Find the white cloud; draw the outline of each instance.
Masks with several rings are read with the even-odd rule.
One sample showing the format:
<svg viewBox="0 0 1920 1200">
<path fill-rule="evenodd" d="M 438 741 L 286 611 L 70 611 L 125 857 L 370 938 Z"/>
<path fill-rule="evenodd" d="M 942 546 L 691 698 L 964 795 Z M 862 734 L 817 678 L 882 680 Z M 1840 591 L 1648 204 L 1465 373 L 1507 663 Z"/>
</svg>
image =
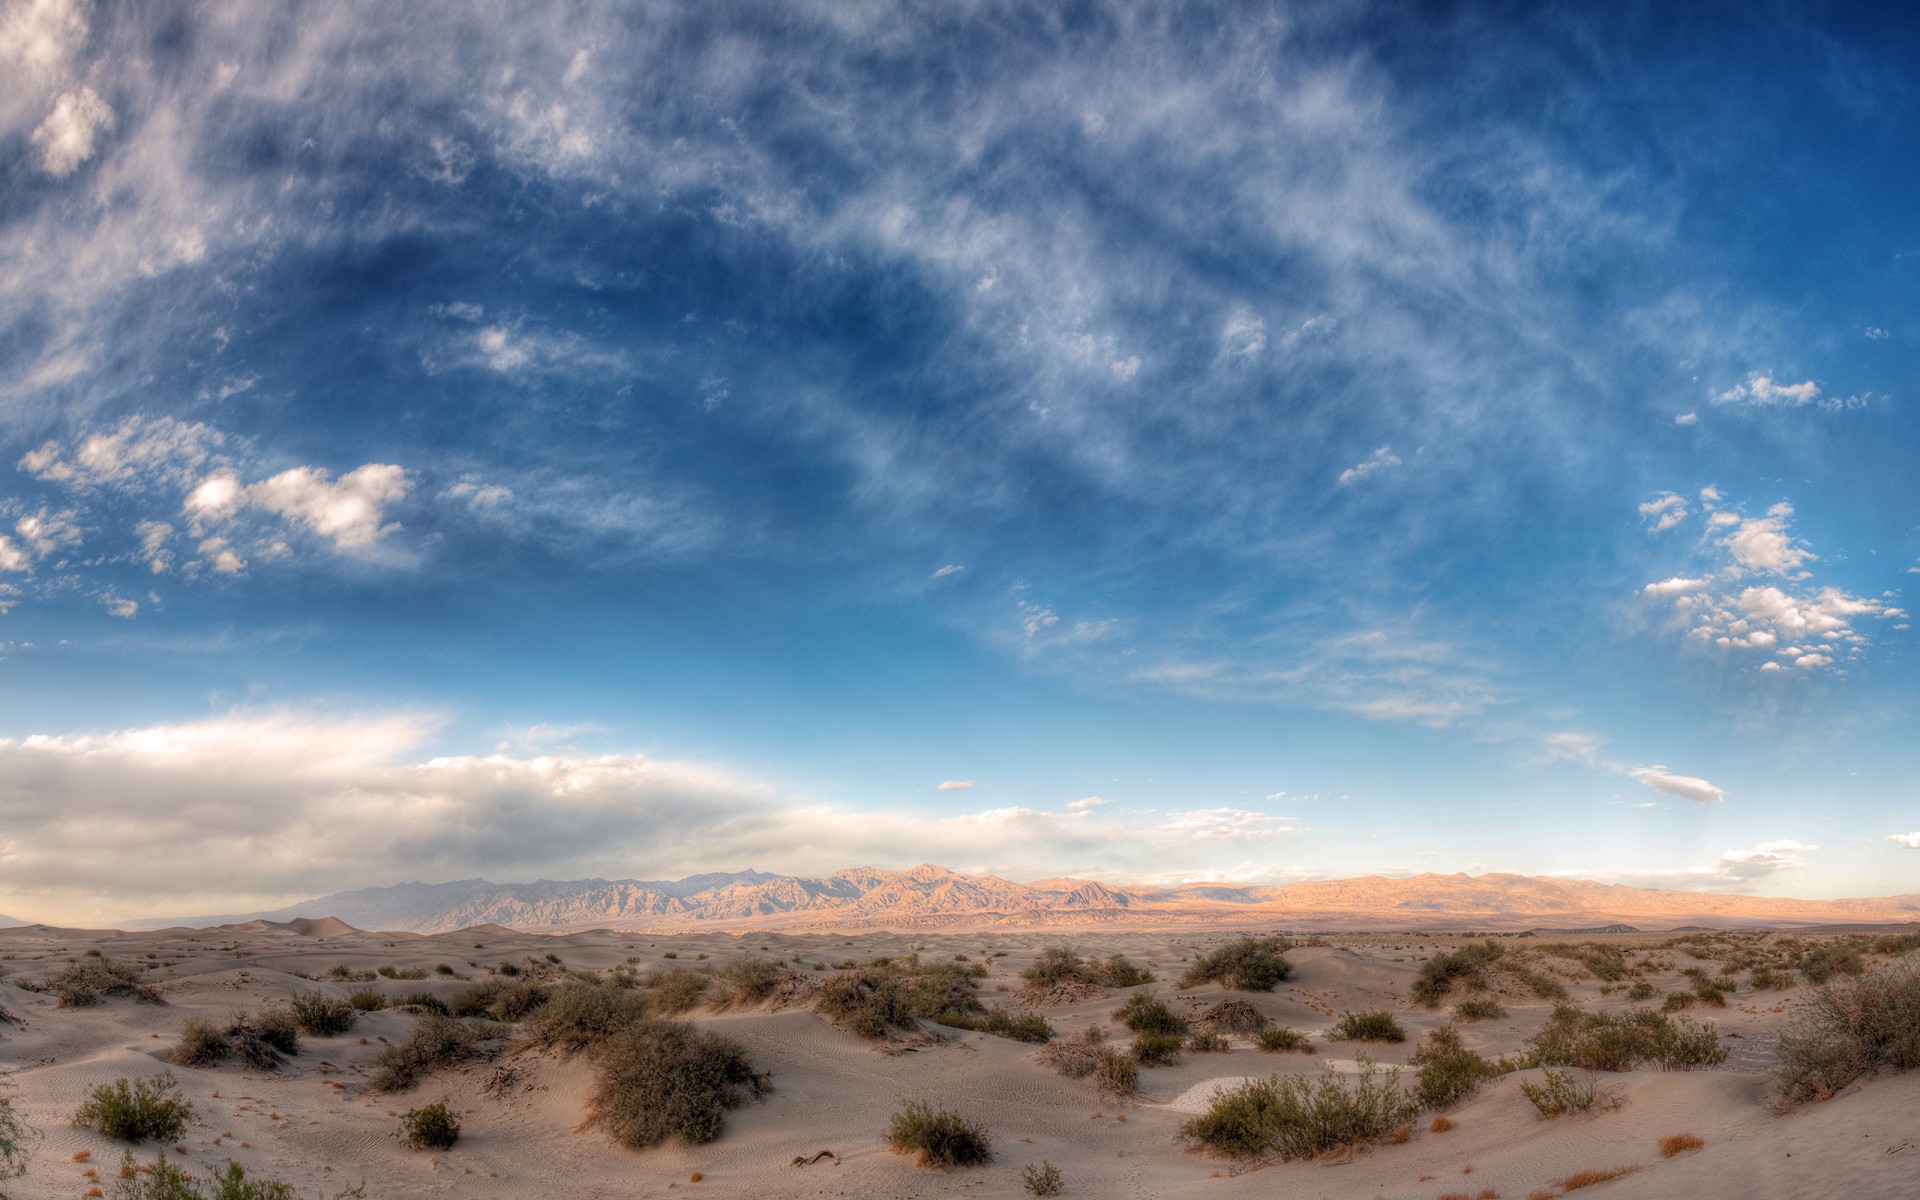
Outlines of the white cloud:
<svg viewBox="0 0 1920 1200">
<path fill-rule="evenodd" d="M 169 417 L 129 416 L 111 431 L 87 434 L 66 454 L 57 441 L 49 441 L 20 458 L 19 467 L 41 480 L 90 488 L 137 479 L 143 486 L 156 482 L 185 483 L 219 453 L 225 439 L 219 432 L 203 424 L 182 422 Z"/>
<path fill-rule="evenodd" d="M 246 488 L 245 502 L 304 526 L 342 551 L 363 549 L 399 526 L 384 523 L 384 506 L 404 498 L 410 486 L 405 471 L 397 465 L 376 463 L 362 466 L 334 481 L 326 470 L 308 467 L 290 469 Z"/>
<path fill-rule="evenodd" d="M 1867 338 L 1873 340 L 1887 340 L 1890 336 L 1888 331 L 1882 328 L 1876 327 L 1867 327 L 1864 332 Z"/>
<path fill-rule="evenodd" d="M 77 522 L 77 512 L 72 509 L 51 510 L 42 506 L 38 511 L 20 517 L 15 524 L 15 532 L 24 546 L 36 557 L 44 559 L 60 550 L 78 545 L 82 539 L 82 532 Z"/>
<path fill-rule="evenodd" d="M 1171 813 L 1152 830 L 1154 834 L 1169 840 L 1183 840 L 1212 841 L 1279 838 L 1299 833 L 1299 828 L 1281 823 L 1286 819 L 1248 810 L 1224 807 Z"/>
<path fill-rule="evenodd" d="M 94 155 L 96 133 L 113 128 L 113 110 L 90 88 L 83 86 L 61 94 L 56 100 L 52 110 L 33 132 L 32 143 L 41 150 L 43 171 L 58 178 L 72 174 L 80 164 Z"/>
<path fill-rule="evenodd" d="M 110 615 L 117 618 L 128 619 L 134 618 L 139 610 L 139 604 L 135 600 L 119 597 L 110 594 L 102 598 L 103 603 Z"/>
<path fill-rule="evenodd" d="M 1601 766 L 1600 752 L 1603 742 L 1598 736 L 1577 731 L 1561 731 L 1546 735 L 1544 739 L 1547 761 L 1567 761 L 1590 767 Z"/>
<path fill-rule="evenodd" d="M 0 571 L 25 572 L 31 569 L 32 559 L 26 550 L 17 544 L 8 535 L 0 534 Z"/>
<path fill-rule="evenodd" d="M 1889 835 L 1884 839 L 1906 849 L 1920 850 L 1920 831 L 1910 832 L 1911 833 Z"/>
<path fill-rule="evenodd" d="M 1786 531 L 1786 521 L 1793 513 L 1792 506 L 1783 502 L 1772 506 L 1765 517 L 1743 519 L 1723 542 L 1736 562 L 1749 569 L 1784 575 L 1797 571 L 1805 561 L 1814 557 L 1804 546 L 1796 545 Z"/>
<path fill-rule="evenodd" d="M 1675 416 L 1673 423 L 1677 426 L 1691 426 L 1697 424 L 1698 420 L 1698 416 L 1696 412 L 1689 411 Z"/>
<path fill-rule="evenodd" d="M 1698 591 L 1708 586 L 1712 580 L 1705 578 L 1689 578 L 1677 576 L 1645 585 L 1643 589 L 1644 594 L 1655 596 L 1664 596 L 1679 595 Z"/>
<path fill-rule="evenodd" d="M 1241 315 L 1230 319 L 1222 330 L 1221 340 L 1227 354 L 1236 357 L 1245 357 L 1257 355 L 1267 347 L 1267 341 L 1263 319 L 1249 315 Z"/>
<path fill-rule="evenodd" d="M 1710 506 L 1718 503 L 1724 499 L 1723 494 L 1715 487 L 1710 485 L 1701 488 L 1698 493 L 1700 500 Z"/>
<path fill-rule="evenodd" d="M 946 577 L 960 572 L 965 569 L 964 564 L 947 564 L 940 567 L 931 573 L 930 578 L 937 579 Z"/>
<path fill-rule="evenodd" d="M 937 790 L 944 793 L 970 790 L 975 787 L 975 782 L 971 780 L 948 780 L 941 783 L 937 786 Z"/>
<path fill-rule="evenodd" d="M 1809 864 L 1803 855 L 1820 847 L 1789 839 L 1778 839 L 1743 848 L 1729 848 L 1711 861 L 1687 867 L 1630 871 L 1590 871 L 1570 873 L 1581 877 L 1624 880 L 1638 885 L 1668 888 L 1699 888 L 1740 890 L 1757 881 L 1785 872 L 1802 869 Z"/>
<path fill-rule="evenodd" d="M 1723 790 L 1704 779 L 1669 773 L 1664 765 L 1656 765 L 1632 768 L 1627 772 L 1631 777 L 1648 787 L 1705 805 L 1718 804 L 1726 798 Z"/>
<path fill-rule="evenodd" d="M 151 572 L 155 574 L 164 574 L 171 570 L 175 558 L 166 545 L 175 532 L 172 525 L 158 521 L 143 521 L 135 528 L 141 542 L 140 559 L 147 563 Z"/>
<path fill-rule="evenodd" d="M 1749 375 L 1747 381 L 1713 395 L 1713 402 L 1717 404 L 1736 403 L 1762 407 L 1800 407 L 1814 402 L 1821 396 L 1821 388 L 1811 380 L 1795 384 L 1778 382 L 1768 374 L 1755 372 Z"/>
<path fill-rule="evenodd" d="M 1677 525 L 1687 517 L 1688 511 L 1684 499 L 1671 492 L 1663 492 L 1653 500 L 1639 504 L 1639 512 L 1648 523 L 1647 527 L 1648 533 L 1660 533 Z"/>
<path fill-rule="evenodd" d="M 1381 446 L 1368 458 L 1355 466 L 1344 470 L 1338 478 L 1339 485 L 1350 485 L 1363 481 L 1380 471 L 1402 465 L 1402 460 L 1392 453 L 1390 446 Z"/>
<path fill-rule="evenodd" d="M 1065 808 L 1072 811 L 1088 811 L 1108 805 L 1110 801 L 1099 796 L 1088 796 L 1066 803 Z"/>
<path fill-rule="evenodd" d="M 1131 379 L 1136 375 L 1141 366 L 1141 359 L 1136 355 L 1110 363 L 1110 369 L 1115 376 L 1121 379 Z"/>
</svg>

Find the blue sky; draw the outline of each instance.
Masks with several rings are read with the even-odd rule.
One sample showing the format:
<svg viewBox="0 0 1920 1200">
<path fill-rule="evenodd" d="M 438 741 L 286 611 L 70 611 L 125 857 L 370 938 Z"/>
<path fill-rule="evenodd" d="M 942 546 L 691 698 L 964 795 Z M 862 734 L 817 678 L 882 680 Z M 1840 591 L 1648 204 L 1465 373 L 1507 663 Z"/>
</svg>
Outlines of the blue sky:
<svg viewBox="0 0 1920 1200">
<path fill-rule="evenodd" d="M 79 921 L 255 905 L 401 879 L 663 876 L 744 867 L 811 873 L 862 862 L 1146 882 L 1494 869 L 1821 898 L 1920 890 L 1920 683 L 1907 592 L 1920 578 L 1920 208 L 1920 23 L 1909 10 L 1804 6 L 759 4 L 135 7 L 29 0 L 0 5 L 0 851 L 0 912 Z"/>
</svg>

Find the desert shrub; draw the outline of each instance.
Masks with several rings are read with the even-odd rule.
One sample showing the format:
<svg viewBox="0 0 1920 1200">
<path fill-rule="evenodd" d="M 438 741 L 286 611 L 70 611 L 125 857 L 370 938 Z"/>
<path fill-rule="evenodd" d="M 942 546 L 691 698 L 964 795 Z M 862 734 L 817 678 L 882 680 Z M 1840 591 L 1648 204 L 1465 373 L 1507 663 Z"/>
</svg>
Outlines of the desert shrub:
<svg viewBox="0 0 1920 1200">
<path fill-rule="evenodd" d="M 1683 1070 L 1721 1064 L 1728 1055 L 1711 1023 L 1701 1027 L 1685 1019 L 1676 1022 L 1664 1013 L 1643 1009 L 1614 1014 L 1590 1013 L 1569 1005 L 1561 1005 L 1529 1045 L 1526 1061 L 1533 1066 L 1576 1066 L 1594 1070 L 1629 1071 L 1643 1061 L 1653 1061 L 1666 1070 Z"/>
<path fill-rule="evenodd" d="M 1230 989 L 1246 991 L 1269 991 L 1290 976 L 1291 965 L 1282 954 L 1291 944 L 1279 938 L 1241 938 L 1210 953 L 1197 956 L 1179 982 L 1180 987 L 1193 987 L 1206 982 L 1217 982 Z"/>
<path fill-rule="evenodd" d="M 438 963 L 434 969 L 435 973 L 442 976 L 451 977 L 457 977 L 458 973 L 452 965 L 447 963 Z"/>
<path fill-rule="evenodd" d="M 1118 988 L 1134 987 L 1155 981 L 1153 975 L 1118 952 L 1103 960 L 1090 960 L 1082 957 L 1071 947 L 1055 946 L 1044 949 L 1036 962 L 1020 975 L 1029 983 L 1043 988 L 1072 983 Z"/>
<path fill-rule="evenodd" d="M 282 1055 L 273 1043 L 269 1041 L 249 1018 L 242 1016 L 236 1018 L 226 1030 L 234 1055 L 243 1066 L 256 1070 L 271 1071 L 279 1069 Z"/>
<path fill-rule="evenodd" d="M 1101 1092 L 1117 1096 L 1132 1095 L 1138 1084 L 1138 1066 L 1131 1057 L 1104 1045 L 1097 1025 L 1077 1037 L 1055 1040 L 1044 1047 L 1036 1056 L 1037 1061 L 1065 1077 L 1075 1079 L 1090 1079 Z"/>
<path fill-rule="evenodd" d="M 1668 993 L 1663 1002 L 1660 1010 L 1664 1013 L 1668 1013 L 1684 1011 L 1693 1007 L 1700 1000 L 1692 991 Z"/>
<path fill-rule="evenodd" d="M 252 1017 L 251 1024 L 263 1041 L 281 1054 L 293 1056 L 300 1052 L 300 1032 L 298 1022 L 291 1010 L 285 1007 L 270 1007 L 261 1010 Z"/>
<path fill-rule="evenodd" d="M 393 1002 L 393 1007 L 415 1013 L 430 1013 L 443 1016 L 453 1015 L 449 1003 L 433 993 L 424 991 L 418 991 L 397 997 Z"/>
<path fill-rule="evenodd" d="M 1536 996 L 1544 999 L 1565 1000 L 1568 995 L 1565 986 L 1558 980 L 1549 975 L 1531 971 L 1522 971 L 1521 976 Z"/>
<path fill-rule="evenodd" d="M 1539 949 L 1553 955 L 1582 963 L 1599 979 L 1607 981 L 1621 981 L 1627 973 L 1627 963 L 1624 955 L 1617 947 L 1590 942 L 1573 945 L 1562 943 L 1547 943 L 1539 945 Z"/>
<path fill-rule="evenodd" d="M 210 1066 L 226 1058 L 232 1052 L 232 1045 L 224 1030 L 208 1021 L 196 1019 L 188 1022 L 183 1028 L 169 1054 L 169 1060 L 175 1064 L 187 1067 L 199 1067 Z"/>
<path fill-rule="evenodd" d="M 1252 1034 L 1268 1025 L 1268 1019 L 1245 1000 L 1227 999 L 1213 1005 L 1196 1015 L 1193 1022 L 1196 1026 L 1215 1033 L 1229 1033 Z"/>
<path fill-rule="evenodd" d="M 1837 975 L 1859 976 L 1865 969 L 1865 963 L 1858 951 L 1851 946 L 1839 943 L 1827 943 L 1805 951 L 1799 957 L 1795 965 L 1809 983 L 1824 984 Z"/>
<path fill-rule="evenodd" d="M 107 996 L 131 996 L 143 1003 L 162 1003 L 158 992 L 137 982 L 143 968 L 140 964 L 102 956 L 90 957 L 68 966 L 42 984 L 37 985 L 32 989 L 55 995 L 59 1008 L 77 1008 L 94 1006 Z"/>
<path fill-rule="evenodd" d="M 1486 986 L 1485 971 L 1505 953 L 1502 944 L 1489 938 L 1482 942 L 1468 944 L 1448 953 L 1436 955 L 1423 963 L 1412 989 L 1413 998 L 1430 1008 L 1436 1007 L 1457 982 L 1478 989 Z"/>
<path fill-rule="evenodd" d="M 178 1138 L 193 1115 L 193 1106 L 178 1095 L 178 1082 L 171 1072 L 164 1071 L 157 1075 L 129 1081 L 126 1077 L 94 1087 L 73 1117 L 73 1124 L 92 1128 L 109 1137 L 130 1142 L 152 1139 L 170 1141 Z"/>
<path fill-rule="evenodd" d="M 1124 955 L 1116 953 L 1095 965 L 1091 981 L 1101 986 L 1116 988 L 1126 988 L 1144 985 L 1155 981 L 1155 976 L 1149 971 L 1134 963 Z"/>
<path fill-rule="evenodd" d="M 1294 1052 L 1313 1053 L 1313 1046 L 1311 1040 L 1307 1035 L 1287 1027 L 1269 1027 L 1257 1031 L 1253 1037 L 1259 1049 L 1269 1052 Z"/>
<path fill-rule="evenodd" d="M 1350 1040 L 1400 1043 L 1407 1040 L 1407 1035 L 1391 1013 L 1385 1010 L 1344 1013 L 1334 1029 L 1333 1036 L 1338 1040 Z"/>
<path fill-rule="evenodd" d="M 597 1083 L 588 1106 L 586 1123 L 604 1128 L 616 1141 L 631 1149 L 645 1149 L 671 1137 L 693 1145 L 713 1141 L 723 1130 L 725 1112 L 762 1087 L 742 1046 L 728 1037 L 699 1030 L 689 1022 L 653 1020 L 631 1025 L 604 1042 L 595 1060 Z"/>
<path fill-rule="evenodd" d="M 973 976 L 951 963 L 922 964 L 912 958 L 902 963 L 883 959 L 836 974 L 823 982 L 813 997 L 814 1010 L 840 1028 L 866 1038 L 880 1038 L 893 1028 L 910 1029 L 918 1020 L 947 1018 L 949 1023 L 963 1022 L 985 1011 L 976 996 Z M 1011 1032 L 1015 1018 L 1007 1017 L 1001 1024 Z M 1032 1033 L 1032 1026 L 1021 1026 Z"/>
<path fill-rule="evenodd" d="M 391 965 L 383 965 L 377 968 L 377 973 L 380 977 L 396 980 L 421 980 L 428 977 L 428 972 L 422 968 L 398 968 Z"/>
<path fill-rule="evenodd" d="M 1023 1185 L 1029 1195 L 1041 1197 L 1052 1197 L 1061 1195 L 1063 1188 L 1063 1177 L 1058 1168 L 1050 1162 L 1044 1161 L 1038 1166 L 1029 1165 L 1023 1168 Z"/>
<path fill-rule="evenodd" d="M 1457 1031 L 1449 1027 L 1430 1031 L 1411 1057 L 1409 1063 L 1417 1069 L 1414 1095 L 1423 1108 L 1434 1109 L 1449 1107 L 1470 1097 L 1484 1080 L 1501 1073 L 1502 1067 L 1465 1047 Z"/>
<path fill-rule="evenodd" d="M 1176 1033 L 1142 1032 L 1135 1036 L 1130 1047 L 1133 1058 L 1142 1066 L 1151 1067 L 1177 1063 L 1182 1043 L 1181 1035 Z"/>
<path fill-rule="evenodd" d="M 1628 990 L 1626 994 L 1629 1001 L 1642 1002 L 1653 999 L 1658 993 L 1656 988 L 1652 983 L 1645 980 L 1638 980 Z"/>
<path fill-rule="evenodd" d="M 984 1128 L 951 1110 L 937 1109 L 923 1101 L 909 1101 L 890 1121 L 888 1135 L 890 1148 L 897 1153 L 914 1152 L 919 1166 L 939 1169 L 986 1164 L 992 1159 L 991 1138 Z"/>
<path fill-rule="evenodd" d="M 337 999 L 317 990 L 298 993 L 289 1003 L 289 1009 L 299 1030 L 307 1035 L 317 1037 L 337 1036 L 350 1030 L 357 1020 L 358 1010 L 353 1003 Z"/>
<path fill-rule="evenodd" d="M 540 1009 L 547 1002 L 548 990 L 538 981 L 522 977 L 506 979 L 488 979 L 473 984 L 457 993 L 446 1004 L 447 1014 L 456 1017 L 488 1017 L 506 1024 L 521 1021 Z"/>
<path fill-rule="evenodd" d="M 1755 991 L 1764 990 L 1784 989 L 1792 986 L 1793 981 L 1790 975 L 1783 971 L 1778 971 L 1765 964 L 1752 967 L 1749 976 L 1748 983 Z"/>
<path fill-rule="evenodd" d="M 1338 1151 L 1350 1151 L 1388 1138 L 1407 1125 L 1418 1110 L 1418 1103 L 1402 1092 L 1396 1071 L 1383 1074 L 1371 1063 L 1363 1061 L 1361 1073 L 1350 1077 L 1328 1070 L 1315 1079 L 1291 1075 L 1252 1080 L 1217 1094 L 1207 1112 L 1183 1123 L 1179 1135 L 1217 1154 L 1245 1162 L 1306 1158 Z"/>
<path fill-rule="evenodd" d="M 1920 932 L 1882 935 L 1873 941 L 1871 949 L 1874 953 L 1884 955 L 1902 955 L 1920 949 Z"/>
<path fill-rule="evenodd" d="M 1127 1001 L 1114 1013 L 1112 1019 L 1137 1034 L 1162 1034 L 1178 1036 L 1186 1031 L 1187 1024 L 1162 1001 L 1150 993 L 1138 992 L 1128 997 Z"/>
<path fill-rule="evenodd" d="M 644 984 L 651 994 L 651 1001 L 656 1010 L 662 1014 L 673 1015 L 688 1011 L 697 1005 L 712 982 L 708 972 L 685 967 L 676 967 L 646 976 Z"/>
<path fill-rule="evenodd" d="M 1465 1000 L 1455 1006 L 1454 1013 L 1457 1019 L 1470 1022 L 1504 1017 L 1508 1013 L 1497 1001 L 1490 999 Z"/>
<path fill-rule="evenodd" d="M 1920 1067 L 1920 969 L 1908 963 L 1877 968 L 1856 978 L 1834 980 L 1816 989 L 1780 1039 L 1780 1060 L 1772 1078 L 1777 1096 L 1783 1105 L 1827 1098 L 1849 1083 L 1882 1069 L 1904 1070 Z"/>
<path fill-rule="evenodd" d="M 395 1092 L 408 1090 L 432 1070 L 464 1060 L 472 1054 L 477 1038 L 473 1028 L 460 1020 L 438 1014 L 429 1013 L 418 1017 L 406 1041 L 383 1047 L 372 1059 L 374 1069 L 368 1080 L 375 1092 Z"/>
<path fill-rule="evenodd" d="M 387 1007 L 386 996 L 376 988 L 360 988 L 349 994 L 346 999 L 348 1004 L 357 1012 L 381 1011 Z"/>
<path fill-rule="evenodd" d="M 645 1018 L 648 1006 L 645 995 L 604 985 L 575 982 L 560 986 L 549 995 L 547 1002 L 529 1022 L 528 1034 L 536 1044 L 571 1054 L 597 1045 L 621 1030 Z"/>
<path fill-rule="evenodd" d="M 457 1143 L 461 1130 L 461 1123 L 457 1115 L 442 1101 L 404 1112 L 401 1118 L 401 1141 L 411 1149 L 447 1150 Z"/>
<path fill-rule="evenodd" d="M 1036 1044 L 1045 1044 L 1053 1039 L 1055 1032 L 1049 1022 L 1038 1013 L 1012 1014 L 998 1007 L 986 1012 L 972 1013 L 950 1011 L 937 1014 L 933 1019 L 941 1025 L 987 1033 L 1019 1041 Z"/>
<path fill-rule="evenodd" d="M 796 975 L 777 961 L 755 957 L 747 957 L 730 964 L 715 974 L 713 989 L 709 999 L 710 1005 L 717 1010 L 760 1005 L 769 1000 Z M 964 970 L 948 966 L 955 974 L 964 975 Z"/>
<path fill-rule="evenodd" d="M 1569 1192 L 1609 1182 L 1635 1173 L 1642 1168 L 1635 1165 L 1627 1165 L 1609 1169 L 1589 1169 L 1576 1172 L 1555 1182 L 1562 1192 Z"/>
<path fill-rule="evenodd" d="M 250 1179 L 243 1165 L 230 1160 L 225 1169 L 210 1173 L 211 1192 L 207 1191 L 180 1166 L 162 1156 L 150 1164 L 138 1164 L 128 1151 L 123 1156 L 113 1187 L 113 1200 L 297 1200 L 297 1194 L 291 1186 L 281 1181 Z M 366 1191 L 364 1185 L 338 1192 L 331 1200 L 366 1200 Z M 328 1200 L 324 1193 L 316 1193 L 316 1200 Z"/>
<path fill-rule="evenodd" d="M 1587 1071 L 1577 1075 L 1572 1071 L 1556 1068 L 1545 1068 L 1539 1081 L 1523 1080 L 1520 1085 L 1522 1093 L 1534 1106 L 1542 1118 L 1554 1118 L 1574 1112 L 1584 1112 L 1611 1106 L 1613 1099 L 1609 1091 L 1601 1086 L 1593 1073 Z"/>
<path fill-rule="evenodd" d="M 0 1092 L 0 1181 L 19 1177 L 25 1173 L 33 1142 L 38 1135 L 18 1115 L 11 1105 L 10 1097 Z M 0 1088 L 11 1087 L 9 1082 L 0 1076 Z"/>
<path fill-rule="evenodd" d="M 328 973 L 329 978 L 343 982 L 369 982 L 376 977 L 374 971 L 355 969 L 350 964 L 341 963 L 333 966 Z"/>
<path fill-rule="evenodd" d="M 1230 1040 L 1223 1035 L 1204 1031 L 1195 1031 L 1188 1036 L 1186 1047 L 1192 1053 L 1221 1053 L 1230 1051 Z"/>
<path fill-rule="evenodd" d="M 1659 1143 L 1660 1152 L 1663 1158 L 1672 1158 L 1682 1153 L 1703 1148 L 1705 1144 L 1704 1140 L 1690 1133 L 1681 1133 L 1662 1138 Z"/>
</svg>

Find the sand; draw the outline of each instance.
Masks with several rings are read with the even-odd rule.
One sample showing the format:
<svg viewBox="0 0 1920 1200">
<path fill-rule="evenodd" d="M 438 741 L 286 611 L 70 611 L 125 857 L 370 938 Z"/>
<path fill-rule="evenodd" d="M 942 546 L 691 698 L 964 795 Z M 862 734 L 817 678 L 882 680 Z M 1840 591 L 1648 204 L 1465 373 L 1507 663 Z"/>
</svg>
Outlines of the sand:
<svg viewBox="0 0 1920 1200">
<path fill-rule="evenodd" d="M 1683 1074 L 1644 1070 L 1602 1077 L 1623 1103 L 1608 1112 L 1543 1121 L 1518 1090 L 1531 1071 L 1497 1079 L 1449 1115 L 1453 1129 L 1433 1134 L 1422 1121 L 1406 1144 L 1377 1146 L 1346 1161 L 1278 1163 L 1250 1172 L 1186 1148 L 1177 1129 L 1220 1086 L 1277 1072 L 1357 1071 L 1362 1055 L 1386 1066 L 1405 1064 L 1422 1033 L 1450 1019 L 1407 998 L 1421 959 L 1458 938 L 1347 934 L 1289 951 L 1295 974 L 1270 994 L 1173 988 L 1184 958 L 1224 937 L 1195 931 L 636 935 L 601 931 L 549 937 L 490 928 L 429 936 L 365 933 L 324 922 L 141 933 L 0 929 L 0 1003 L 26 1026 L 0 1025 L 0 1070 L 12 1076 L 14 1110 L 41 1133 L 27 1177 L 0 1185 L 15 1200 L 83 1196 L 119 1162 L 122 1146 L 69 1120 L 91 1086 L 170 1068 L 199 1111 L 181 1145 L 196 1177 L 236 1159 L 255 1176 L 283 1179 L 310 1197 L 366 1181 L 369 1196 L 580 1197 L 659 1195 L 802 1197 L 1022 1196 L 1021 1168 L 1048 1160 L 1061 1169 L 1069 1197 L 1311 1197 L 1410 1200 L 1492 1192 L 1516 1200 L 1580 1170 L 1636 1167 L 1635 1173 L 1579 1195 L 1724 1200 L 1845 1196 L 1853 1200 L 1920 1196 L 1920 1072 L 1877 1078 L 1782 1117 L 1767 1105 L 1771 1040 L 1806 989 L 1734 994 L 1725 1007 L 1690 1014 L 1715 1021 L 1736 1052 L 1723 1068 Z M 374 1095 L 364 1075 L 382 1040 L 404 1039 L 414 1018 L 395 1010 L 366 1014 L 348 1035 L 312 1039 L 278 1072 L 167 1066 L 174 1035 L 192 1017 L 220 1020 L 311 988 L 451 995 L 467 985 L 457 978 L 314 983 L 334 966 L 450 968 L 476 978 L 497 963 L 556 955 L 574 970 L 719 965 L 748 954 L 794 961 L 811 978 L 811 964 L 909 952 L 990 964 L 981 999 L 1007 1005 L 1040 949 L 1067 943 L 1093 954 L 1125 953 L 1161 976 L 1155 990 L 1178 1011 L 1192 1012 L 1233 994 L 1278 1022 L 1314 1034 L 1315 1054 L 1264 1054 L 1237 1036 L 1226 1053 L 1184 1054 L 1176 1065 L 1142 1070 L 1140 1095 L 1119 1103 L 1040 1067 L 1030 1044 L 934 1027 L 891 1053 L 835 1028 L 804 1008 L 692 1014 L 703 1026 L 736 1037 L 773 1081 L 769 1096 L 733 1111 L 718 1141 L 630 1152 L 580 1124 L 594 1078 L 586 1061 L 528 1050 L 438 1074 L 402 1095 Z M 995 1161 L 978 1169 L 932 1172 L 886 1149 L 887 1118 L 907 1099 L 932 1099 L 983 1123 L 995 1138 Z M 76 1010 L 14 985 L 51 974 L 90 951 L 146 962 L 163 1005 L 118 998 Z M 1491 1056 L 1518 1049 L 1551 1013 L 1551 1002 L 1507 994 L 1507 1017 L 1460 1026 L 1469 1046 Z M 463 1137 L 450 1152 L 414 1152 L 399 1143 L 395 1112 L 440 1099 L 463 1113 Z M 1411 1036 L 1403 1045 L 1326 1041 L 1341 1011 L 1392 1008 Z M 1123 991 L 1042 1010 L 1063 1035 L 1106 1022 Z M 1563 961 L 1561 976 L 1573 999 L 1601 1011 L 1627 1002 Z M 1704 1149 L 1663 1160 L 1658 1139 L 1685 1131 L 1705 1139 Z M 1663 990 L 1684 990 L 1685 954 L 1671 952 L 1672 969 L 1654 977 Z M 487 1089 L 501 1063 L 518 1071 L 510 1087 Z M 797 1168 L 791 1160 L 825 1149 L 840 1157 Z M 1587 938 L 1645 947 L 1657 937 Z"/>
</svg>

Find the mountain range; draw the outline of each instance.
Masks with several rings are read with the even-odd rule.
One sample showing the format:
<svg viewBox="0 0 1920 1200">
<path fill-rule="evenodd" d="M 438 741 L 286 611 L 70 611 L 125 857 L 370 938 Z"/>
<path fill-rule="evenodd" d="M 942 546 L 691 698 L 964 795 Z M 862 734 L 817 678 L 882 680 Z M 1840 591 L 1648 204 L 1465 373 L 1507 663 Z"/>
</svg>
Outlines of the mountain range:
<svg viewBox="0 0 1920 1200">
<path fill-rule="evenodd" d="M 249 921 L 331 918 L 368 930 L 432 933 L 488 924 L 544 933 L 607 927 L 642 932 L 974 927 L 1238 924 L 1307 929 L 1454 929 L 1594 928 L 1617 924 L 1806 925 L 1920 921 L 1920 894 L 1824 901 L 1640 888 L 1584 880 L 1509 874 L 1381 876 L 1264 886 L 1199 883 L 1167 887 L 1119 887 L 1069 877 L 1020 883 L 925 864 L 902 872 L 858 867 L 817 879 L 748 871 L 694 875 L 674 881 L 588 880 L 498 884 L 482 879 L 430 884 L 417 882 L 337 893 L 269 912 L 134 922 L 127 928 L 200 927 Z"/>
</svg>

